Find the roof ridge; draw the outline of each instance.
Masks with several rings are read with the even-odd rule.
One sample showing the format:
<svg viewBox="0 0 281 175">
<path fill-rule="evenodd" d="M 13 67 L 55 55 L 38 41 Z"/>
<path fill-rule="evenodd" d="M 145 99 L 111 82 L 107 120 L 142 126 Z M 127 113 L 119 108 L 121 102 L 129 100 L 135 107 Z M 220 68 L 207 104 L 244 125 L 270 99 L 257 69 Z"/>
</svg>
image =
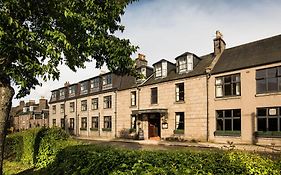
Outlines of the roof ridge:
<svg viewBox="0 0 281 175">
<path fill-rule="evenodd" d="M 281 37 L 281 34 L 273 36 L 266 38 L 261 39 L 254 41 L 250 42 L 235 46 L 225 49 L 225 51 L 228 50 L 237 49 L 235 48 L 243 47 L 259 43 L 261 43 L 268 40 L 274 39 L 280 37 Z"/>
</svg>

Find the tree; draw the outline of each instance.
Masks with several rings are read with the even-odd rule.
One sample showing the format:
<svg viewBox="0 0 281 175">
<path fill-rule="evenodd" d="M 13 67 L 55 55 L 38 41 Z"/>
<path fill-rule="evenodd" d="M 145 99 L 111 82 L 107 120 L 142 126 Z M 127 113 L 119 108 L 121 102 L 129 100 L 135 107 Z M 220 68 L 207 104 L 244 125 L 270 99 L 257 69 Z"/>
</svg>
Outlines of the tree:
<svg viewBox="0 0 281 175">
<path fill-rule="evenodd" d="M 34 89 L 36 85 L 40 85 L 40 78 L 44 81 L 51 79 L 59 79 L 59 71 L 56 67 L 60 64 L 66 64 L 71 70 L 76 71 L 77 68 L 84 68 L 84 63 L 95 60 L 97 69 L 106 64 L 109 70 L 118 74 L 127 74 L 136 75 L 134 68 L 134 62 L 129 56 L 136 51 L 137 47 L 132 45 L 129 40 L 116 37 L 116 32 L 123 32 L 124 26 L 120 24 L 121 18 L 127 5 L 136 0 L 31 0 L 2 0 L 0 3 L 0 66 L 1 70 L 0 75 L 0 147 L 0 159 L 1 163 L 0 168 L 2 175 L 3 150 L 6 133 L 6 129 L 5 125 L 9 118 L 9 112 L 11 108 L 11 102 L 14 95 L 14 90 L 11 86 L 11 82 L 19 88 L 19 92 L 15 97 L 19 98 L 29 94 L 31 89 Z"/>
</svg>

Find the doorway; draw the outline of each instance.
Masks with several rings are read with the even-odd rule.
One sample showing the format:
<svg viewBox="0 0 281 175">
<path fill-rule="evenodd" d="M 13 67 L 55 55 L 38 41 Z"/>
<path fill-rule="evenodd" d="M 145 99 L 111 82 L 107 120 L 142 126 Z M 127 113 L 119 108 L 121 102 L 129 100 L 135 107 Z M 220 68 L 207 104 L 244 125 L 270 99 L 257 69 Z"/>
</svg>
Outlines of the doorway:
<svg viewBox="0 0 281 175">
<path fill-rule="evenodd" d="M 148 118 L 148 135 L 149 139 L 156 140 L 160 140 L 160 134 L 161 136 L 160 129 L 160 114 L 150 114 Z"/>
</svg>

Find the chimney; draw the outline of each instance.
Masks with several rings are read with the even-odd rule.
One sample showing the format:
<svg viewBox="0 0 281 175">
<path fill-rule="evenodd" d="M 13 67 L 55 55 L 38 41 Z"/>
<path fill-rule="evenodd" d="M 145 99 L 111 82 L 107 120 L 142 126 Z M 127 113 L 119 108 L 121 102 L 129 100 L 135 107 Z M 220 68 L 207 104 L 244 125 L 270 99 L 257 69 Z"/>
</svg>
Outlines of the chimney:
<svg viewBox="0 0 281 175">
<path fill-rule="evenodd" d="M 64 84 L 64 87 L 68 87 L 70 84 L 67 80 Z"/>
<path fill-rule="evenodd" d="M 45 109 L 47 109 L 47 100 L 43 97 L 42 96 L 39 100 L 39 108 L 40 110 Z"/>
<path fill-rule="evenodd" d="M 214 55 L 216 56 L 220 54 L 224 51 L 226 44 L 222 38 L 223 38 L 223 36 L 221 32 L 220 31 L 216 31 L 216 38 L 212 41 L 214 41 Z"/>
<path fill-rule="evenodd" d="M 138 59 L 137 57 L 135 61 L 136 63 L 136 68 L 138 68 L 142 66 L 147 66 L 147 62 L 145 58 L 145 55 L 140 53 L 138 55 Z"/>
<path fill-rule="evenodd" d="M 35 100 L 29 100 L 29 106 L 31 106 L 35 104 Z"/>
<path fill-rule="evenodd" d="M 19 105 L 21 106 L 19 107 L 24 107 L 25 103 L 24 101 L 20 101 Z"/>
</svg>

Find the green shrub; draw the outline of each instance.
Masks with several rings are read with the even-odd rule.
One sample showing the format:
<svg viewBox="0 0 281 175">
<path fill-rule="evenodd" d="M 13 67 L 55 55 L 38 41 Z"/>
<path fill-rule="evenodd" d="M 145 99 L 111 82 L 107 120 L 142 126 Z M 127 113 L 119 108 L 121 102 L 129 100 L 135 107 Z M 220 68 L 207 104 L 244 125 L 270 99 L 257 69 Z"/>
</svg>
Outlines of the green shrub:
<svg viewBox="0 0 281 175">
<path fill-rule="evenodd" d="M 57 152 L 67 146 L 71 146 L 77 144 L 77 142 L 72 140 L 67 139 L 70 138 L 63 129 L 57 128 L 36 128 L 13 134 L 8 135 L 7 139 L 5 143 L 5 149 L 4 153 L 5 155 L 5 159 L 11 161 L 17 161 L 39 168 L 43 168 L 52 163 L 56 156 Z"/>
<path fill-rule="evenodd" d="M 64 130 L 57 128 L 50 128 L 52 129 L 47 129 L 42 132 L 38 136 L 40 143 L 37 144 L 37 149 L 35 150 L 36 154 L 35 153 L 36 158 L 35 161 L 36 159 L 35 167 L 38 168 L 43 168 L 47 166 L 54 161 L 58 152 L 59 151 L 65 147 L 74 145 L 78 142 L 68 140 L 69 137 Z"/>
<path fill-rule="evenodd" d="M 17 161 L 20 161 L 26 164 L 33 164 L 33 156 L 35 140 L 37 133 L 41 130 L 38 128 L 34 128 L 36 129 L 32 129 L 13 134 L 7 136 L 7 139 L 5 143 L 5 159 Z"/>
<path fill-rule="evenodd" d="M 250 175 L 261 174 L 280 174 L 280 168 L 277 163 L 269 159 L 254 154 L 230 151 L 224 152 L 205 152 L 177 151 L 135 151 L 89 145 L 85 146 L 80 145 L 72 147 L 69 147 L 59 152 L 56 159 L 48 169 L 49 174 L 97 174 L 128 175 L 151 174 L 165 174 L 169 175 L 196 174 L 222 174 L 246 174 Z"/>
</svg>

